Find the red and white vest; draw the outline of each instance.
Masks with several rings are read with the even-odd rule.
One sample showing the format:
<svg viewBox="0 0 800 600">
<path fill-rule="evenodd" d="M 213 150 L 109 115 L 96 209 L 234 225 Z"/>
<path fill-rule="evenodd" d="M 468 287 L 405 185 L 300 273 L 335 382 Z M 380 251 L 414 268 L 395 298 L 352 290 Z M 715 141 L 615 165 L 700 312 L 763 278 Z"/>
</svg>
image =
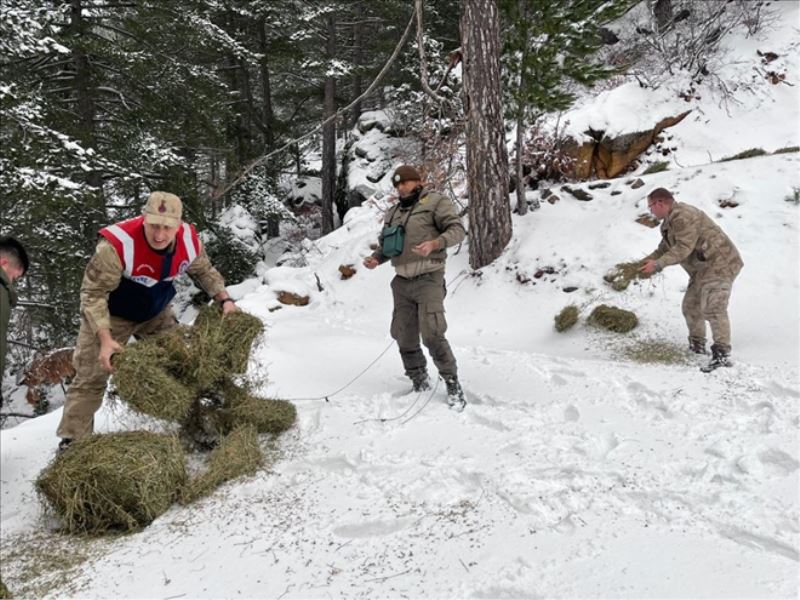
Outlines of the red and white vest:
<svg viewBox="0 0 800 600">
<path fill-rule="evenodd" d="M 168 273 L 162 276 L 162 271 L 165 255 L 152 249 L 147 242 L 144 233 L 144 215 L 102 228 L 99 233 L 113 245 L 122 263 L 124 277 L 147 287 L 152 287 L 160 281 L 172 281 L 179 275 L 184 273 L 199 254 L 201 246 L 196 230 L 191 224 L 181 223 L 175 239 L 176 243 Z"/>
<path fill-rule="evenodd" d="M 176 293 L 173 282 L 176 277 L 186 272 L 201 250 L 201 244 L 195 228 L 187 223 L 181 223 L 176 236 L 174 247 L 170 252 L 158 252 L 152 249 L 146 240 L 144 230 L 144 215 L 100 229 L 100 235 L 112 244 L 122 264 L 123 276 L 119 286 L 109 294 L 108 305 L 110 314 L 137 322 L 144 322 L 156 316 L 166 308 Z"/>
</svg>

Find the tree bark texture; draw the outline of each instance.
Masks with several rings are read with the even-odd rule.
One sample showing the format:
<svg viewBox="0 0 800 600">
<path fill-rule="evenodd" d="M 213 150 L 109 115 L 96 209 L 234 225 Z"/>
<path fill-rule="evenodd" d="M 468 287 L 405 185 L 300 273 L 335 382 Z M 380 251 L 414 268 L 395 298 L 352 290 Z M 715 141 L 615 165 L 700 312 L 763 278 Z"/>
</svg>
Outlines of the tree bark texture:
<svg viewBox="0 0 800 600">
<path fill-rule="evenodd" d="M 264 127 L 264 145 L 267 150 L 272 150 L 274 145 L 274 133 L 273 129 L 274 117 L 271 93 L 271 85 L 269 65 L 269 50 L 267 41 L 265 17 L 262 17 L 258 22 L 259 38 L 259 46 L 262 56 L 260 63 L 262 94 L 262 120 Z"/>
<path fill-rule="evenodd" d="M 351 95 L 354 100 L 358 98 L 362 92 L 361 71 L 360 69 L 363 63 L 362 42 L 362 23 L 357 20 L 353 25 L 353 62 L 355 67 L 352 79 L 352 85 L 353 89 Z M 361 101 L 356 102 L 351 110 L 350 127 L 355 127 L 362 112 L 362 106 Z"/>
<path fill-rule="evenodd" d="M 512 229 L 508 187 L 509 174 L 502 105 L 498 6 L 496 0 L 461 0 L 461 33 L 467 120 L 467 141 L 466 156 L 469 199 L 469 255 L 471 268 L 477 269 L 489 264 L 499 256 L 511 238 Z"/>
<path fill-rule="evenodd" d="M 516 124 L 516 131 L 515 152 L 516 156 L 515 175 L 517 205 L 517 213 L 524 216 L 527 212 L 526 187 L 523 171 L 524 119 L 520 110 Z"/>
<path fill-rule="evenodd" d="M 322 183 L 322 219 L 321 230 L 322 236 L 334 230 L 333 215 L 333 204 L 335 199 L 336 175 L 335 149 L 336 139 L 336 120 L 334 118 L 324 126 L 322 131 L 323 135 L 322 164 L 321 173 Z M 324 91 L 324 119 L 327 119 L 334 114 L 336 109 L 335 94 L 335 79 L 331 73 L 325 78 Z M 336 24 L 334 14 L 330 13 L 326 18 L 327 22 L 327 58 L 332 61 L 336 55 Z"/>
</svg>

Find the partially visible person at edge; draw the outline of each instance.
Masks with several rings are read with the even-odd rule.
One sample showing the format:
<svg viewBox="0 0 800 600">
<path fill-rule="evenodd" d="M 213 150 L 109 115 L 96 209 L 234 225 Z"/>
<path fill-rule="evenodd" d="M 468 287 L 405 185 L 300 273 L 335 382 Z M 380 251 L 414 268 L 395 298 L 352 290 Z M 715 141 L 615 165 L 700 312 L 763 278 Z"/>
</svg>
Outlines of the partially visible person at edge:
<svg viewBox="0 0 800 600">
<path fill-rule="evenodd" d="M 712 357 L 710 363 L 701 370 L 710 371 L 721 366 L 730 366 L 731 341 L 730 324 L 727 310 L 733 282 L 744 264 L 735 245 L 715 222 L 704 212 L 688 204 L 675 201 L 671 192 L 663 188 L 657 188 L 648 194 L 648 206 L 652 214 L 661 221 L 661 231 L 662 239 L 657 249 L 645 258 L 641 271 L 650 274 L 671 265 L 680 264 L 689 275 L 689 283 L 683 299 L 682 310 L 688 329 L 690 350 L 699 354 L 706 354 L 706 320 L 710 325 L 713 342 L 711 346 Z"/>
<path fill-rule="evenodd" d="M 73 359 L 76 374 L 67 392 L 62 418 L 57 430 L 60 439 L 59 451 L 63 451 L 68 445 L 91 434 L 94 427 L 94 415 L 101 405 L 107 381 L 112 371 L 112 356 L 121 351 L 131 336 L 138 338 L 148 337 L 175 327 L 178 323 L 170 304 L 176 292 L 173 283 L 177 276 L 186 273 L 228 313 L 238 309 L 226 290 L 223 278 L 212 265 L 193 226 L 182 221 L 182 202 L 175 194 L 157 191 L 150 194 L 142 215 L 101 229 L 95 252 L 86 267 L 80 293 L 80 326 Z"/>
<path fill-rule="evenodd" d="M 25 248 L 16 239 L 9 237 L 1 237 L 0 242 L 0 380 L 4 374 L 7 354 L 7 339 L 11 310 L 17 303 L 17 295 L 13 287 L 15 280 L 24 275 L 29 267 L 29 260 Z M 0 386 L 0 407 L 3 403 L 2 390 Z"/>
<path fill-rule="evenodd" d="M 400 196 L 397 205 L 387 213 L 376 251 L 362 261 L 366 268 L 373 269 L 390 259 L 384 254 L 384 235 L 386 227 L 399 226 L 404 230 L 403 246 L 390 260 L 397 273 L 391 284 L 393 294 L 394 308 L 390 331 L 393 338 L 397 341 L 406 375 L 411 379 L 415 392 L 430 389 L 425 357 L 420 346 L 420 336 L 446 385 L 449 405 L 459 410 L 465 407 L 465 397 L 458 379 L 456 359 L 445 336 L 447 327 L 443 302 L 446 294 L 445 275 L 446 248 L 462 241 L 465 236 L 465 231 L 455 207 L 448 197 L 424 188 L 419 174 L 415 168 L 403 164 L 394 171 L 392 182 Z"/>
</svg>

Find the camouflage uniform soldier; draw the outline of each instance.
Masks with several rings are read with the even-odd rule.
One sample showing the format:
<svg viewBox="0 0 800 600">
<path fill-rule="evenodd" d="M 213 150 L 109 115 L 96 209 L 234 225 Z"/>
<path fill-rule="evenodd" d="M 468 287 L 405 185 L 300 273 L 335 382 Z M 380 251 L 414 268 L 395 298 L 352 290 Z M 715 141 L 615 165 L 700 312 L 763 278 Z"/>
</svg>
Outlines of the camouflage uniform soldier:
<svg viewBox="0 0 800 600">
<path fill-rule="evenodd" d="M 396 275 L 391 284 L 394 302 L 391 336 L 397 341 L 406 374 L 412 380 L 414 391 L 430 389 L 425 357 L 420 346 L 420 335 L 447 387 L 449 405 L 460 410 L 465 406 L 464 394 L 457 377 L 457 363 L 445 335 L 447 327 L 443 303 L 446 292 L 444 276 L 445 272 L 446 248 L 462 241 L 465 236 L 465 230 L 453 204 L 448 197 L 423 189 L 419 172 L 411 166 L 397 167 L 392 180 L 399 194 L 399 203 L 387 212 L 377 250 L 362 263 L 371 270 L 390 259 L 396 271 Z M 401 228 L 403 233 L 399 239 L 396 232 Z"/>
<path fill-rule="evenodd" d="M 64 450 L 72 441 L 92 434 L 95 412 L 100 408 L 109 374 L 113 371 L 111 360 L 113 354 L 120 352 L 131 336 L 140 338 L 154 335 L 174 327 L 178 323 L 169 304 L 176 292 L 173 283 L 177 276 L 186 273 L 222 306 L 223 313 L 239 310 L 226 290 L 222 276 L 211 264 L 193 226 L 182 221 L 182 203 L 177 196 L 164 192 L 152 192 L 141 216 L 103 228 L 95 252 L 86 267 L 81 288 L 80 327 L 73 359 L 76 375 L 68 391 L 62 417 L 57 433 L 62 439 L 58 450 Z"/>
<path fill-rule="evenodd" d="M 675 201 L 671 193 L 663 188 L 657 188 L 648 195 L 648 206 L 653 215 L 662 221 L 661 228 L 662 240 L 657 249 L 647 257 L 641 271 L 648 274 L 679 263 L 691 277 L 681 307 L 688 327 L 690 351 L 700 354 L 706 354 L 706 320 L 710 324 L 713 340 L 711 361 L 704 371 L 709 371 L 721 366 L 730 366 L 730 326 L 727 309 L 733 282 L 743 266 L 743 262 L 736 247 L 718 225 L 702 211 L 692 206 Z"/>
</svg>

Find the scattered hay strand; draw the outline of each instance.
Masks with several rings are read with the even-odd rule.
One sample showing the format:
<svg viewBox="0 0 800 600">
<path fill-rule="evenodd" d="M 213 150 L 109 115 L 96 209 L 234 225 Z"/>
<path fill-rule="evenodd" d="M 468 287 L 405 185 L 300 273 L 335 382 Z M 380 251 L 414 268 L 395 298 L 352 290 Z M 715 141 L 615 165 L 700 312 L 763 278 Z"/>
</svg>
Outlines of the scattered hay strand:
<svg viewBox="0 0 800 600">
<path fill-rule="evenodd" d="M 579 315 L 579 309 L 575 304 L 564 307 L 559 314 L 554 317 L 556 331 L 563 332 L 569 329 L 577 323 Z"/>
<path fill-rule="evenodd" d="M 622 354 L 627 358 L 635 362 L 646 364 L 687 364 L 690 362 L 686 349 L 672 343 L 654 340 L 636 340 L 635 342 L 622 349 Z"/>
<path fill-rule="evenodd" d="M 653 274 L 647 274 L 643 273 L 639 270 L 645 261 L 635 261 L 631 262 L 619 263 L 605 274 L 603 278 L 615 291 L 622 291 L 628 288 L 631 282 L 635 280 L 642 280 L 651 278 Z"/>
<path fill-rule="evenodd" d="M 592 312 L 587 321 L 592 324 L 617 333 L 626 333 L 635 328 L 638 324 L 638 319 L 634 312 L 603 304 L 597 306 Z"/>
<path fill-rule="evenodd" d="M 165 512 L 180 495 L 187 481 L 185 456 L 176 436 L 140 431 L 95 435 L 74 443 L 43 470 L 36 482 L 37 490 L 51 508 L 62 520 L 65 529 L 71 532 L 100 533 L 111 530 L 132 531 L 141 529 Z"/>
<path fill-rule="evenodd" d="M 224 482 L 243 476 L 254 474 L 264 461 L 264 456 L 260 448 L 255 427 L 251 426 L 242 426 L 235 429 L 223 439 L 221 443 L 209 455 L 206 470 L 193 479 L 186 487 L 180 501 L 185 504 L 207 495 Z"/>
</svg>

